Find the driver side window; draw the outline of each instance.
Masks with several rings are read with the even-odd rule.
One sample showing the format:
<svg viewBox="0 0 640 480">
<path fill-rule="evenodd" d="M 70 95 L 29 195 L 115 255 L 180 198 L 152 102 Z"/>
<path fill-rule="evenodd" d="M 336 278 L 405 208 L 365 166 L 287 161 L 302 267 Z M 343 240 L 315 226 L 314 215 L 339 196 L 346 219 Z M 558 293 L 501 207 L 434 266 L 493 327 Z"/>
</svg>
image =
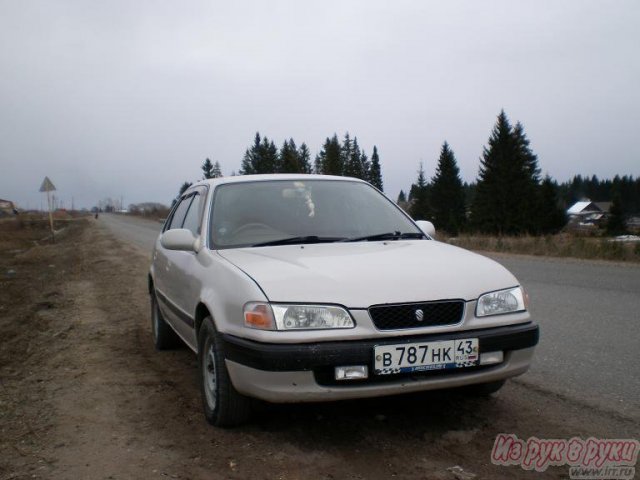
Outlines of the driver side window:
<svg viewBox="0 0 640 480">
<path fill-rule="evenodd" d="M 176 208 L 172 217 L 171 222 L 168 227 L 167 230 L 182 228 L 183 223 L 188 209 L 191 202 L 194 196 L 189 196 L 182 199 Z"/>
<path fill-rule="evenodd" d="M 200 222 L 202 215 L 202 205 L 201 196 L 197 193 L 192 197 L 193 199 L 191 205 L 185 217 L 182 228 L 188 229 L 197 237 L 200 233 Z"/>
</svg>

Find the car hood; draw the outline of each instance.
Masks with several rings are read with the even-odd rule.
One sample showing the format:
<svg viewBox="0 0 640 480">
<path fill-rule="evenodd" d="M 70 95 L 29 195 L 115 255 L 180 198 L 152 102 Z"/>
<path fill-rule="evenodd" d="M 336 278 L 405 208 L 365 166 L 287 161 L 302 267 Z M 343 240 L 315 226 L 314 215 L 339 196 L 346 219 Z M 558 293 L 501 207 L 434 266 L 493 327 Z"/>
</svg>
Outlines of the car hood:
<svg viewBox="0 0 640 480">
<path fill-rule="evenodd" d="M 435 241 L 421 240 L 403 241 L 317 244 L 261 247 L 221 250 L 217 252 L 254 279 L 272 302 L 297 302 L 341 304 L 349 308 L 366 308 L 375 304 L 413 302 L 460 298 L 466 300 L 476 299 L 483 293 L 519 285 L 517 279 L 498 262 L 457 247 Z"/>
</svg>

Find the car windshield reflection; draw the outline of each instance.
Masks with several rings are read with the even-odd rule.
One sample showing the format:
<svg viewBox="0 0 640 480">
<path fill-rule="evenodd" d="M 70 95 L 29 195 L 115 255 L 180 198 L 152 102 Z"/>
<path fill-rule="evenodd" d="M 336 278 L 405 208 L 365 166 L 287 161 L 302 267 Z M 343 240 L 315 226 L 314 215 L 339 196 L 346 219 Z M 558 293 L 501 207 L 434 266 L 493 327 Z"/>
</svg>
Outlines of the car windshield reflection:
<svg viewBox="0 0 640 480">
<path fill-rule="evenodd" d="M 213 202 L 211 228 L 211 243 L 217 249 L 345 241 L 360 241 L 415 239 L 427 238 L 395 204 L 366 183 L 342 180 L 317 180 L 299 181 L 275 180 L 224 184 L 217 187 Z"/>
</svg>

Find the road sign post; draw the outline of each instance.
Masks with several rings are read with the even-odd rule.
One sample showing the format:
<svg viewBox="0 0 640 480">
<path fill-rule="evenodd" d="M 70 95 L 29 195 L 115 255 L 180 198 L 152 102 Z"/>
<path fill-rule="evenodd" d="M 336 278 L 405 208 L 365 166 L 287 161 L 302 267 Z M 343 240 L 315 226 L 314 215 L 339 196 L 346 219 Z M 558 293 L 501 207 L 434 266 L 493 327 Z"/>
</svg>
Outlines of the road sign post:
<svg viewBox="0 0 640 480">
<path fill-rule="evenodd" d="M 52 240 L 55 244 L 55 233 L 54 229 L 52 213 L 52 209 L 51 192 L 57 190 L 53 184 L 50 179 L 46 176 L 43 181 L 39 191 L 42 192 L 46 192 L 47 196 L 48 211 L 50 228 L 52 237 Z"/>
</svg>

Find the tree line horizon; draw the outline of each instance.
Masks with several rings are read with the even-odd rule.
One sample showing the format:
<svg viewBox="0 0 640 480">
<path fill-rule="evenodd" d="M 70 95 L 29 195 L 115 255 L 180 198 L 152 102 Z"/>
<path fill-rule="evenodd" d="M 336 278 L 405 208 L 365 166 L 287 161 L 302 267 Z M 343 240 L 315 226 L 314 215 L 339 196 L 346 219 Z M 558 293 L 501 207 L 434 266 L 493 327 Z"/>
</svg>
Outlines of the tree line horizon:
<svg viewBox="0 0 640 480">
<path fill-rule="evenodd" d="M 416 178 L 406 194 L 402 188 L 396 202 L 414 218 L 432 221 L 437 228 L 453 235 L 463 232 L 475 232 L 500 235 L 539 234 L 557 233 L 567 224 L 566 209 L 576 201 L 588 199 L 595 202 L 612 201 L 611 215 L 616 217 L 612 223 L 616 227 L 612 234 L 624 233 L 624 215 L 640 212 L 640 177 L 616 175 L 613 179 L 601 180 L 594 175 L 590 177 L 578 175 L 560 184 L 548 175 L 542 177 L 537 156 L 533 152 L 521 122 L 511 123 L 503 109 L 498 116 L 487 143 L 483 148 L 477 179 L 469 183 L 462 181 L 454 152 L 446 140 L 443 142 L 433 177 L 428 180 L 421 161 Z M 373 146 L 370 158 L 359 145 L 356 137 L 346 132 L 341 143 L 336 133 L 327 138 L 312 163 L 310 150 L 304 142 L 298 147 L 293 138 L 284 141 L 279 150 L 273 141 L 256 131 L 253 142 L 245 151 L 238 174 L 313 173 L 354 177 L 365 180 L 383 192 L 382 168 L 377 146 Z M 205 179 L 223 177 L 220 163 L 206 158 L 201 168 Z M 190 186 L 191 182 L 184 182 L 180 189 L 180 194 Z"/>
</svg>

